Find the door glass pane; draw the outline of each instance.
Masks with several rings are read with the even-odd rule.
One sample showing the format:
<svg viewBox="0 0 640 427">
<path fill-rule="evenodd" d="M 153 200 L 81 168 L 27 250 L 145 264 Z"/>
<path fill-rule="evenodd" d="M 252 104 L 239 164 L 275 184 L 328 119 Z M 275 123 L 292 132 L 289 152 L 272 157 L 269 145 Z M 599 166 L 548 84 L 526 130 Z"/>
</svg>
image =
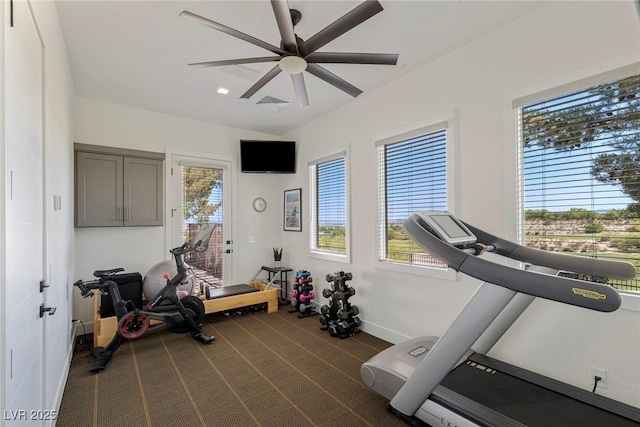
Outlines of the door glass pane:
<svg viewBox="0 0 640 427">
<path fill-rule="evenodd" d="M 190 166 L 182 166 L 182 229 L 183 241 L 196 238 L 202 224 L 214 224 L 214 229 L 207 250 L 202 252 L 191 252 L 186 255 L 185 260 L 194 271 L 198 279 L 212 285 L 222 285 L 223 279 L 223 170 L 214 168 Z"/>
</svg>

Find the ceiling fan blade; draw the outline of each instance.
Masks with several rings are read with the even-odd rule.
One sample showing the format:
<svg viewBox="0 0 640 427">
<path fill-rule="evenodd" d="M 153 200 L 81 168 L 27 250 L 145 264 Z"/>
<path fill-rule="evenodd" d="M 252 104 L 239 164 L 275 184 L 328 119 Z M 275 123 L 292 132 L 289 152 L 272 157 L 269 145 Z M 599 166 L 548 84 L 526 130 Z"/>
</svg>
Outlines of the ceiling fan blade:
<svg viewBox="0 0 640 427">
<path fill-rule="evenodd" d="M 309 63 L 307 66 L 306 71 L 334 86 L 352 96 L 356 97 L 362 93 L 362 90 L 361 90 L 317 64 Z"/>
<path fill-rule="evenodd" d="M 399 54 L 369 53 L 346 53 L 338 52 L 334 53 L 322 52 L 315 52 L 308 55 L 305 59 L 308 63 L 334 63 L 357 64 L 390 65 L 396 65 Z"/>
<path fill-rule="evenodd" d="M 299 53 L 304 57 L 315 51 L 351 29 L 375 15 L 383 10 L 381 4 L 376 0 L 367 0 L 323 29 L 307 40 L 299 46 Z"/>
<path fill-rule="evenodd" d="M 212 61 L 193 63 L 187 64 L 194 68 L 214 67 L 232 65 L 247 64 L 267 62 L 273 62 L 278 61 L 282 58 L 279 56 L 274 56 L 270 57 L 265 57 L 249 58 L 226 60 Z"/>
<path fill-rule="evenodd" d="M 246 99 L 250 98 L 253 95 L 270 81 L 281 72 L 281 68 L 277 65 L 261 78 L 250 88 L 240 97 Z"/>
<path fill-rule="evenodd" d="M 256 38 L 224 25 L 213 21 L 193 13 L 185 10 L 180 13 L 180 16 L 196 22 L 232 36 L 265 49 L 277 54 L 287 54 L 288 52 L 278 47 L 272 45 Z"/>
<path fill-rule="evenodd" d="M 291 74 L 291 77 L 294 88 L 298 102 L 300 107 L 309 106 L 309 101 L 304 78 L 303 73 L 299 73 L 295 74 Z"/>
<path fill-rule="evenodd" d="M 289 52 L 297 54 L 298 50 L 294 28 L 287 0 L 271 0 L 271 4 L 273 9 L 280 33 L 283 44 L 286 50 Z"/>
</svg>

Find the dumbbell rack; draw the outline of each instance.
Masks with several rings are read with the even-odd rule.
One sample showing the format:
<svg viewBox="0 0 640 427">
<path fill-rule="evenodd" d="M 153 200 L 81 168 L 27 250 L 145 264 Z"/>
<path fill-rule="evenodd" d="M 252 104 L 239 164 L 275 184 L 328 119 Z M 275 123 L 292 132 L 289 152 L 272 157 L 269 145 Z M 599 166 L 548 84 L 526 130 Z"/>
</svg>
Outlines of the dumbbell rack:
<svg viewBox="0 0 640 427">
<path fill-rule="evenodd" d="M 305 270 L 296 271 L 294 279 L 291 304 L 295 308 L 288 313 L 299 312 L 298 318 L 303 318 L 319 314 L 314 310 L 315 304 L 313 301 L 315 297 L 313 290 L 313 279 L 310 272 Z"/>
<path fill-rule="evenodd" d="M 324 297 L 329 299 L 328 304 L 321 306 L 321 316 L 320 321 L 322 330 L 328 330 L 332 337 L 346 338 L 354 335 L 361 331 L 359 328 L 361 324 L 360 319 L 356 316 L 360 313 L 358 307 L 349 303 L 349 298 L 355 295 L 355 289 L 348 286 L 346 282 L 352 279 L 352 274 L 341 271 L 333 274 L 327 274 L 326 280 L 331 283 L 330 288 L 323 289 L 322 293 Z"/>
</svg>

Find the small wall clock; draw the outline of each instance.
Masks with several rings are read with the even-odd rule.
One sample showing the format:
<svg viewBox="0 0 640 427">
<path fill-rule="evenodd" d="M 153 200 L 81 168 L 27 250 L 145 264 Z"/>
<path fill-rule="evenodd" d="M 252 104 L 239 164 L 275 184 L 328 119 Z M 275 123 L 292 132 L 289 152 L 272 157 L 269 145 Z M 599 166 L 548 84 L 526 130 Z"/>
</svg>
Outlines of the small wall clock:
<svg viewBox="0 0 640 427">
<path fill-rule="evenodd" d="M 253 206 L 254 210 L 258 212 L 262 212 L 266 209 L 267 205 L 265 200 L 263 198 L 259 197 L 253 200 Z"/>
</svg>

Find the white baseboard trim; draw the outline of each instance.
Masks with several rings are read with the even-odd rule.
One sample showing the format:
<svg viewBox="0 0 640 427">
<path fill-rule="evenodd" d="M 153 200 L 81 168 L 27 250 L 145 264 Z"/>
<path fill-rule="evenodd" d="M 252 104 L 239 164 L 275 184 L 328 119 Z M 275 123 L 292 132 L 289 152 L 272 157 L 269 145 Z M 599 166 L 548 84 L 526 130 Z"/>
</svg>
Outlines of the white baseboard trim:
<svg viewBox="0 0 640 427">
<path fill-rule="evenodd" d="M 70 339 L 68 346 L 67 355 L 58 386 L 56 390 L 56 395 L 54 400 L 57 413 L 59 413 L 64 392 L 68 377 L 70 366 L 72 360 L 75 341 L 80 325 L 78 321 L 72 323 L 72 327 L 70 335 Z M 48 422 L 48 427 L 55 427 L 56 423 L 55 419 Z"/>
<path fill-rule="evenodd" d="M 411 338 L 405 335 L 392 330 L 386 328 L 374 323 L 366 321 L 361 319 L 361 330 L 369 334 L 394 344 L 405 341 Z"/>
</svg>

